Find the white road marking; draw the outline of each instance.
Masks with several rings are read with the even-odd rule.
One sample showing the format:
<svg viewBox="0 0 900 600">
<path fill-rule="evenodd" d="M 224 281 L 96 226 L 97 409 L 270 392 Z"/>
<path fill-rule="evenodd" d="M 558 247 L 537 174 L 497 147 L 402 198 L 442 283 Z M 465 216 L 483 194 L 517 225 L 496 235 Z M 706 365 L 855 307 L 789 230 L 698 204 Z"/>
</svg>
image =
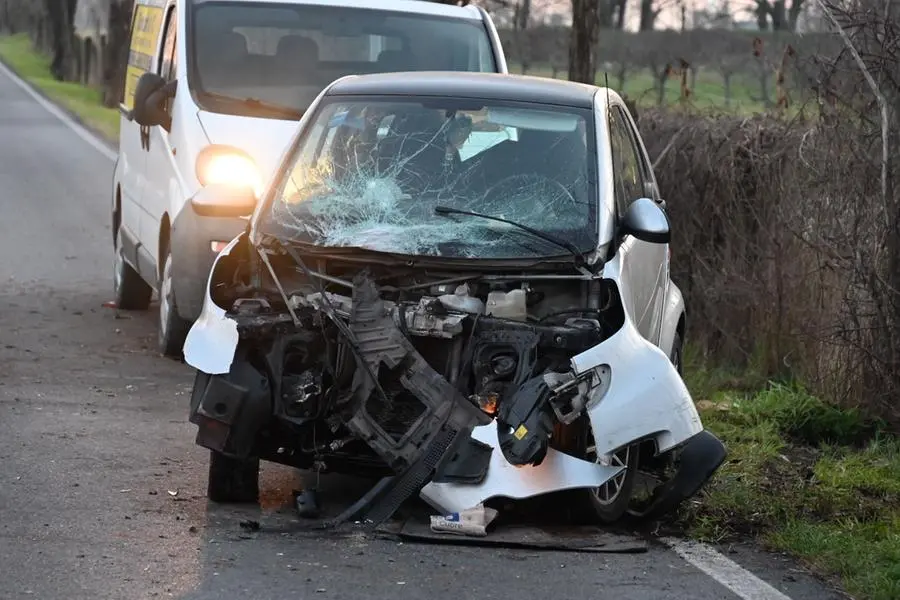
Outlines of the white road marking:
<svg viewBox="0 0 900 600">
<path fill-rule="evenodd" d="M 705 544 L 672 538 L 663 538 L 660 540 L 683 559 L 744 600 L 791 600 L 789 597 Z M 87 143 L 111 161 L 116 161 L 116 153 L 94 134 L 72 119 L 69 115 L 35 91 L 32 87 L 7 68 L 4 64 L 0 62 L 0 69 L 6 76 Z"/>
<path fill-rule="evenodd" d="M 56 117 L 79 137 L 111 161 L 116 161 L 117 154 L 94 134 L 75 121 L 64 111 L 35 91 L 28 83 L 24 81 L 0 62 L 0 71 L 4 74 L 14 83 L 33 98 L 41 106 Z"/>
<path fill-rule="evenodd" d="M 791 600 L 788 596 L 778 590 L 705 544 L 673 538 L 662 538 L 661 541 L 688 563 L 699 569 L 743 600 Z"/>
</svg>

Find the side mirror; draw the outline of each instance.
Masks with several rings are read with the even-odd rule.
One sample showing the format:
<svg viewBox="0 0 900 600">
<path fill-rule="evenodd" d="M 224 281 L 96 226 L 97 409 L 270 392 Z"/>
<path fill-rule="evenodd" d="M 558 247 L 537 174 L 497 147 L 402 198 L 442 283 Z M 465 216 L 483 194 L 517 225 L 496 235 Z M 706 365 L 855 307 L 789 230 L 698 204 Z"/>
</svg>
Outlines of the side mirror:
<svg viewBox="0 0 900 600">
<path fill-rule="evenodd" d="M 663 209 L 655 202 L 649 198 L 640 198 L 632 203 L 628 208 L 620 227 L 620 235 L 631 235 L 637 239 L 648 243 L 665 244 L 670 241 L 670 230 L 668 217 Z"/>
<path fill-rule="evenodd" d="M 191 199 L 191 205 L 193 210 L 197 215 L 207 217 L 235 218 L 249 216 L 256 207 L 257 199 L 255 192 L 251 187 L 238 187 L 230 185 L 223 185 L 213 184 L 200 189 Z"/>
<path fill-rule="evenodd" d="M 171 117 L 165 109 L 165 101 L 175 94 L 175 81 L 168 82 L 156 73 L 146 72 L 139 79 L 135 89 L 133 115 L 135 121 L 141 126 L 148 127 L 159 125 L 168 130 L 171 125 Z"/>
</svg>

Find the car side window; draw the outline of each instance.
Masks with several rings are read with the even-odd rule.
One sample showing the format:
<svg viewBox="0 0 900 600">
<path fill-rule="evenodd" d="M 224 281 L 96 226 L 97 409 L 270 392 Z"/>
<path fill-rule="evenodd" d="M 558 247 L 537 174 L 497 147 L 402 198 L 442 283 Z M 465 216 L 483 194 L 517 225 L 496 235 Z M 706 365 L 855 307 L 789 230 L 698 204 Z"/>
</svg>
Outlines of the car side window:
<svg viewBox="0 0 900 600">
<path fill-rule="evenodd" d="M 159 59 L 159 74 L 167 81 L 173 81 L 176 77 L 176 45 L 177 17 L 174 5 L 169 11 L 167 18 L 164 40 Z M 171 111 L 172 99 L 168 99 L 165 107 L 167 111 Z"/>
<path fill-rule="evenodd" d="M 616 107 L 616 111 L 620 113 L 622 123 L 628 139 L 634 150 L 639 169 L 638 173 L 640 178 L 641 190 L 640 196 L 653 197 L 653 190 L 649 187 L 653 180 L 652 173 L 652 168 L 643 151 L 639 142 L 640 136 L 637 129 L 628 119 L 624 111 L 621 107 Z"/>
<path fill-rule="evenodd" d="M 612 107 L 609 114 L 611 146 L 612 150 L 614 183 L 618 217 L 622 217 L 631 203 L 645 195 L 641 164 L 638 151 L 629 130 L 628 123 L 618 107 Z"/>
</svg>

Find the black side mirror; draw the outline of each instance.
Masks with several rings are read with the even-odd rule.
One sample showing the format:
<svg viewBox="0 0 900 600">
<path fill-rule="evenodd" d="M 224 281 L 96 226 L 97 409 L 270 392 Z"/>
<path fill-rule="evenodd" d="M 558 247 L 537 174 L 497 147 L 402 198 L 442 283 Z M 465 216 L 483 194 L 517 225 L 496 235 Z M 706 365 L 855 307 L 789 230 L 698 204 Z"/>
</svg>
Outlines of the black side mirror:
<svg viewBox="0 0 900 600">
<path fill-rule="evenodd" d="M 176 85 L 175 81 L 168 82 L 159 75 L 154 73 L 146 72 L 139 79 L 135 89 L 133 115 L 135 121 L 141 126 L 148 127 L 159 125 L 169 131 L 171 125 L 171 117 L 165 109 L 166 100 L 174 96 Z"/>
<path fill-rule="evenodd" d="M 670 229 L 668 217 L 662 207 L 649 198 L 641 198 L 636 200 L 628 207 L 620 227 L 620 235 L 631 235 L 637 239 L 648 243 L 663 244 L 670 243 Z"/>
<path fill-rule="evenodd" d="M 223 184 L 214 184 L 201 188 L 191 199 L 191 207 L 198 216 L 211 217 L 237 218 L 250 215 L 256 207 L 257 197 L 255 191 L 250 187 L 239 187 Z"/>
</svg>

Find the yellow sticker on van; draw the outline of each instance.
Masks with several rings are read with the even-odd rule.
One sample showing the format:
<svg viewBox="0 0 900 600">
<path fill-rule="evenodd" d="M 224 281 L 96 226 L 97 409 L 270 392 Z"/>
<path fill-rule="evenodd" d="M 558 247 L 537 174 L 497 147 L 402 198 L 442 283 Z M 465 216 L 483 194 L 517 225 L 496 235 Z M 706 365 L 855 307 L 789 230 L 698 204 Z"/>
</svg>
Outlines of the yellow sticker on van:
<svg viewBox="0 0 900 600">
<path fill-rule="evenodd" d="M 143 73 L 152 70 L 154 58 L 156 54 L 160 32 L 163 24 L 164 4 L 162 0 L 152 0 L 136 4 L 126 72 L 124 102 L 129 110 L 133 108 L 134 94 L 137 82 Z"/>
</svg>

